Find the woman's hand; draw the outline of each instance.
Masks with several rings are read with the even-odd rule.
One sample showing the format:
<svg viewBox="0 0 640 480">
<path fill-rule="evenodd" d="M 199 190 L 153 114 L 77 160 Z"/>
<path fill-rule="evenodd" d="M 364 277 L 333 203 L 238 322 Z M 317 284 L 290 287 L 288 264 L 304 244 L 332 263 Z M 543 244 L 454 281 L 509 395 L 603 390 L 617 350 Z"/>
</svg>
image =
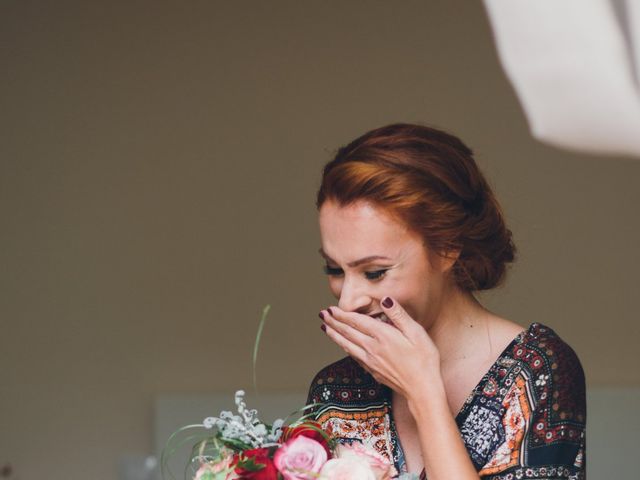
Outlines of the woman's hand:
<svg viewBox="0 0 640 480">
<path fill-rule="evenodd" d="M 321 312 L 321 316 L 326 326 L 326 334 L 373 376 L 375 380 L 388 386 L 408 399 L 418 379 L 432 378 L 431 375 L 440 375 L 440 360 L 437 348 L 424 328 L 413 319 L 408 314 L 398 302 L 394 301 L 390 308 L 382 306 L 384 312 L 394 325 L 390 325 L 366 315 L 353 312 L 346 312 L 335 306 Z"/>
</svg>

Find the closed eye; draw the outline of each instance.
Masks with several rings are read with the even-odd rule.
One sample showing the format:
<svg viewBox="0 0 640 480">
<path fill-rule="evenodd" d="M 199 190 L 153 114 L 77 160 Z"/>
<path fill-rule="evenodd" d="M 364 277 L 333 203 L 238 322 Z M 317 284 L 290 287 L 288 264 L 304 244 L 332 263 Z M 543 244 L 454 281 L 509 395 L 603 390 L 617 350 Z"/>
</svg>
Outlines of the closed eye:
<svg viewBox="0 0 640 480">
<path fill-rule="evenodd" d="M 364 272 L 367 279 L 372 280 L 377 280 L 382 278 L 388 269 L 383 269 L 369 272 Z M 337 268 L 331 267 L 327 265 L 323 265 L 323 269 L 326 275 L 339 277 L 338 276 L 345 274 L 341 268 Z"/>
</svg>

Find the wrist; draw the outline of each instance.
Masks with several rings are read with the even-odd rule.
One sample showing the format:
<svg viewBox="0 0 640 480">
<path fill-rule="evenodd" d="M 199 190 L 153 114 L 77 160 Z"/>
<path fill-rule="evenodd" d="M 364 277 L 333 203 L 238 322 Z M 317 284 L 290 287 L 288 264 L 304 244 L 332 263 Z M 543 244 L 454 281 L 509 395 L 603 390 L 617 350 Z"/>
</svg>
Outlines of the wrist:
<svg viewBox="0 0 640 480">
<path fill-rule="evenodd" d="M 448 403 L 443 380 L 439 374 L 430 377 L 428 382 L 417 383 L 415 387 L 407 397 L 407 406 L 411 414 L 416 420 L 424 415 L 428 416 L 444 407 L 448 412 Z"/>
</svg>

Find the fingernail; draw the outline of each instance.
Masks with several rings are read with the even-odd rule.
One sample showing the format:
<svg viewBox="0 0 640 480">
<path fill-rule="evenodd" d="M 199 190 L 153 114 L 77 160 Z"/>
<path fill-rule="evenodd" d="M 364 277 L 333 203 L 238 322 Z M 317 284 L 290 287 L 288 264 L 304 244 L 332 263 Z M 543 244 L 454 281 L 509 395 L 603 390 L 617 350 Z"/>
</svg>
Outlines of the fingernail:
<svg viewBox="0 0 640 480">
<path fill-rule="evenodd" d="M 330 315 L 333 316 L 334 316 L 333 312 L 330 307 L 327 309 Z"/>
<path fill-rule="evenodd" d="M 392 299 L 389 297 L 385 297 L 382 302 L 382 305 L 387 308 L 391 308 L 393 305 L 394 304 Z"/>
<path fill-rule="evenodd" d="M 319 317 L 324 320 L 324 315 L 322 311 L 319 313 Z"/>
<path fill-rule="evenodd" d="M 322 327 L 320 327 L 322 331 L 326 333 L 326 327 L 323 323 L 323 325 L 320 326 Z"/>
</svg>

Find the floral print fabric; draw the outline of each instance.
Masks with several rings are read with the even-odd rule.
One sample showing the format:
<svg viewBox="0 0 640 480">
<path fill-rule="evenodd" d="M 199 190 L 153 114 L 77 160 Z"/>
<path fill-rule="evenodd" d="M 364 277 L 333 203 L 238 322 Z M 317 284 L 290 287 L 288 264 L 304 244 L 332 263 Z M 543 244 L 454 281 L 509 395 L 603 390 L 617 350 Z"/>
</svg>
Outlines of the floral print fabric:
<svg viewBox="0 0 640 480">
<path fill-rule="evenodd" d="M 480 477 L 489 480 L 541 479 L 586 480 L 586 393 L 584 372 L 576 353 L 550 328 L 540 323 L 533 323 L 507 346 L 470 394 L 455 420 L 470 457 Z M 403 453 L 391 415 L 391 388 L 375 381 L 355 360 L 348 356 L 329 365 L 316 374 L 310 386 L 307 403 L 323 403 L 313 409 L 314 417 L 342 443 L 360 442 L 375 449 L 393 463 L 397 473 L 407 472 Z M 424 469 L 420 478 L 427 479 Z"/>
</svg>

